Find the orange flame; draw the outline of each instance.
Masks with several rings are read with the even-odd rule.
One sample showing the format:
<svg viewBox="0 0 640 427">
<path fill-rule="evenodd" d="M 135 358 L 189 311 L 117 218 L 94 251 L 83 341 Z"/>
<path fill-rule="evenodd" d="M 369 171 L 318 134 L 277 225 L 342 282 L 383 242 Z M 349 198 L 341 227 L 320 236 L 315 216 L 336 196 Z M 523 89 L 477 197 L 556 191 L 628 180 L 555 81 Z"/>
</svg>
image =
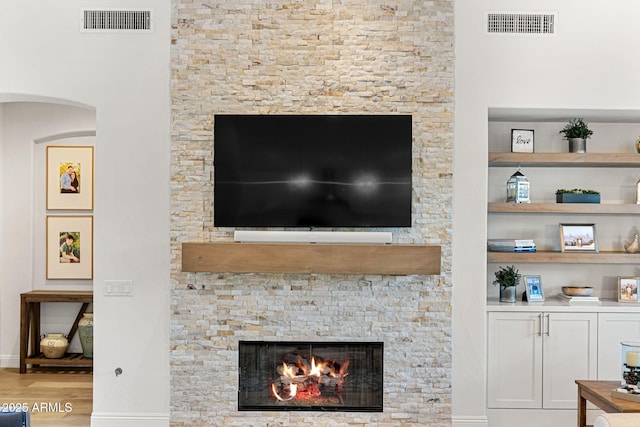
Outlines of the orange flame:
<svg viewBox="0 0 640 427">
<path fill-rule="evenodd" d="M 311 368 L 308 374 L 306 375 L 320 377 L 323 373 L 324 368 L 327 366 L 328 362 L 324 362 L 322 363 L 316 364 L 315 359 L 315 357 L 312 357 L 311 364 Z"/>
<path fill-rule="evenodd" d="M 298 357 L 295 365 L 290 365 L 283 361 L 282 366 L 277 369 L 280 376 L 279 384 L 271 383 L 271 389 L 274 396 L 277 400 L 284 401 L 295 399 L 307 399 L 322 396 L 320 387 L 329 385 L 328 383 L 335 385 L 336 390 L 339 394 L 348 372 L 349 360 L 347 360 L 339 366 L 334 362 L 328 361 L 317 362 L 315 356 L 312 356 L 310 363 Z M 336 379 L 335 382 L 327 380 L 329 377 Z"/>
<path fill-rule="evenodd" d="M 282 366 L 283 364 L 283 373 L 282 375 L 287 377 L 289 378 L 293 378 L 296 376 L 297 372 L 293 366 L 291 366 L 287 365 L 283 360 Z"/>
</svg>

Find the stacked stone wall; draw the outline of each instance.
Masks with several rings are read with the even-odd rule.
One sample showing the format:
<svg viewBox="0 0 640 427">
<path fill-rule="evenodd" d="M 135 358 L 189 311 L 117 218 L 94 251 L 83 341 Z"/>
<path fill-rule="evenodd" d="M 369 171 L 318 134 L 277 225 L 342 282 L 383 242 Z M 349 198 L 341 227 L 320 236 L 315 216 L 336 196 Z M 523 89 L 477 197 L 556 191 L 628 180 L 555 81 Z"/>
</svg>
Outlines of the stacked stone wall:
<svg viewBox="0 0 640 427">
<path fill-rule="evenodd" d="M 171 227 L 172 243 L 171 344 L 171 426 L 282 426 L 311 424 L 319 426 L 450 426 L 451 400 L 451 269 L 453 121 L 453 1 L 292 0 L 288 2 L 269 0 L 174 0 L 172 43 L 172 132 Z M 213 202 L 214 114 L 220 113 L 269 114 L 411 114 L 413 118 L 413 183 L 412 228 L 392 229 L 394 242 L 440 244 L 443 249 L 441 276 L 416 276 L 181 273 L 181 242 L 231 241 L 234 229 L 213 226 Z M 333 341 L 384 341 L 384 413 L 238 412 L 238 342 L 242 340 Z"/>
</svg>

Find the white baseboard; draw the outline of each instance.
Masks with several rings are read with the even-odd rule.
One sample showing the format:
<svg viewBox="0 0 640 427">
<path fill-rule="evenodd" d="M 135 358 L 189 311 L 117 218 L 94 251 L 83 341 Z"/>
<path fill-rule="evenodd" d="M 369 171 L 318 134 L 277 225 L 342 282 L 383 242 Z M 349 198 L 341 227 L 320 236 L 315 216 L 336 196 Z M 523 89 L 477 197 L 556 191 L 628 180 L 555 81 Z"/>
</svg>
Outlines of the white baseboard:
<svg viewBox="0 0 640 427">
<path fill-rule="evenodd" d="M 0 355 L 0 368 L 18 368 L 20 360 L 19 356 L 15 355 Z"/>
<path fill-rule="evenodd" d="M 233 239 L 237 242 L 272 242 L 309 243 L 392 243 L 392 232 L 348 232 L 318 231 L 273 231 L 235 230 Z"/>
<path fill-rule="evenodd" d="M 170 424 L 170 417 L 169 413 L 115 413 L 93 412 L 91 418 L 91 427 L 168 427 Z"/>
<path fill-rule="evenodd" d="M 577 418 L 577 409 L 491 409 L 487 408 L 487 416 L 490 421 L 491 427 L 522 427 L 561 426 L 575 426 Z M 593 418 L 587 413 L 587 425 L 593 425 Z"/>
<path fill-rule="evenodd" d="M 452 427 L 489 427 L 488 420 L 488 416 L 458 416 L 452 415 Z"/>
</svg>

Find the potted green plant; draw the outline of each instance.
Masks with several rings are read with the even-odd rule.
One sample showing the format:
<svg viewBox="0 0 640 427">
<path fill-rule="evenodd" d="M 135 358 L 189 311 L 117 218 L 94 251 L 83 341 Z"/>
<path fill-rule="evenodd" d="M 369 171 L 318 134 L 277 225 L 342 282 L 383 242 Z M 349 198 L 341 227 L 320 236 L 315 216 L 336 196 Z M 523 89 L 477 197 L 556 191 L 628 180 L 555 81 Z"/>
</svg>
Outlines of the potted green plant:
<svg viewBox="0 0 640 427">
<path fill-rule="evenodd" d="M 600 192 L 593 190 L 588 190 L 575 188 L 573 189 L 560 189 L 556 190 L 556 203 L 600 203 Z"/>
<path fill-rule="evenodd" d="M 495 278 L 493 285 L 500 285 L 500 302 L 507 302 L 512 303 L 516 301 L 516 287 L 519 283 L 522 276 L 519 273 L 518 269 L 511 265 L 512 266 L 499 267 L 495 274 Z"/>
<path fill-rule="evenodd" d="M 586 139 L 590 138 L 593 132 L 589 127 L 589 124 L 585 122 L 583 118 L 574 118 L 567 123 L 563 129 L 558 133 L 563 133 L 565 137 L 569 142 L 569 152 L 576 153 L 586 153 Z"/>
</svg>

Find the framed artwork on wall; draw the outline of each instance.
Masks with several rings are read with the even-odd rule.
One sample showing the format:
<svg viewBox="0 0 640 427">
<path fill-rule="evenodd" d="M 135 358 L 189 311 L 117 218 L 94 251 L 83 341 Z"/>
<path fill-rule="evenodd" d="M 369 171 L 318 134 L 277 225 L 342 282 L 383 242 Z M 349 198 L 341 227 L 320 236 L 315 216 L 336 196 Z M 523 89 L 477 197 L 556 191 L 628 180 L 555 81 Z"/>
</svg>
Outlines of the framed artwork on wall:
<svg viewBox="0 0 640 427">
<path fill-rule="evenodd" d="M 618 302 L 635 303 L 639 303 L 638 294 L 638 286 L 640 279 L 640 277 L 618 277 L 618 289 L 617 293 L 618 297 Z"/>
<path fill-rule="evenodd" d="M 534 130 L 518 129 L 511 129 L 511 151 L 515 153 L 534 153 Z"/>
<path fill-rule="evenodd" d="M 46 160 L 46 190 L 47 198 L 46 202 L 48 210 L 93 210 L 94 164 L 93 146 L 48 146 Z"/>
<path fill-rule="evenodd" d="M 598 245 L 595 227 L 595 224 L 560 224 L 561 250 L 563 252 L 598 252 Z"/>
<path fill-rule="evenodd" d="M 46 233 L 46 279 L 93 279 L 93 216 L 47 216 Z"/>
</svg>

